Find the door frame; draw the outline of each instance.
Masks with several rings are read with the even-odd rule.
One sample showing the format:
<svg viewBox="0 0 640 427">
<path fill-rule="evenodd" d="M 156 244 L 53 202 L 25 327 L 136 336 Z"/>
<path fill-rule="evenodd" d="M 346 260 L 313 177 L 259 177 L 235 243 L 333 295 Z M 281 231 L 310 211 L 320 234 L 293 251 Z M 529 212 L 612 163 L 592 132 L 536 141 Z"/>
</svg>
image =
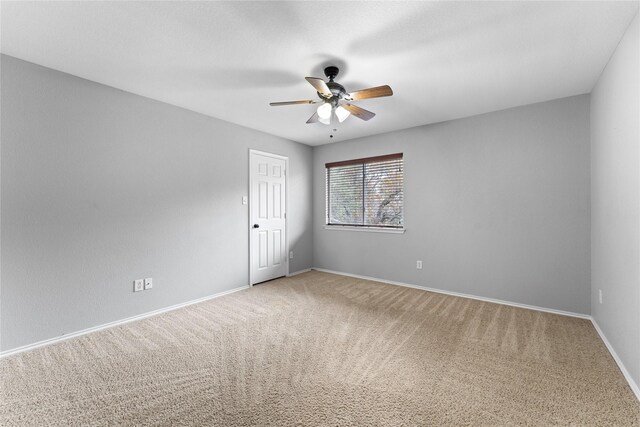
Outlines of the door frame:
<svg viewBox="0 0 640 427">
<path fill-rule="evenodd" d="M 249 156 L 248 191 L 248 224 L 247 224 L 249 232 L 249 286 L 253 288 L 253 275 L 252 271 L 253 259 L 252 243 L 253 245 L 252 220 L 252 212 L 251 208 L 252 202 L 252 176 L 253 167 L 252 154 L 256 154 L 274 158 L 280 159 L 285 161 L 285 208 L 284 212 L 285 216 L 284 220 L 285 238 L 285 249 L 286 271 L 286 276 L 289 276 L 290 270 L 289 255 L 289 234 L 288 225 L 289 219 L 288 215 L 289 197 L 289 157 L 268 152 L 253 149 L 249 149 Z"/>
</svg>

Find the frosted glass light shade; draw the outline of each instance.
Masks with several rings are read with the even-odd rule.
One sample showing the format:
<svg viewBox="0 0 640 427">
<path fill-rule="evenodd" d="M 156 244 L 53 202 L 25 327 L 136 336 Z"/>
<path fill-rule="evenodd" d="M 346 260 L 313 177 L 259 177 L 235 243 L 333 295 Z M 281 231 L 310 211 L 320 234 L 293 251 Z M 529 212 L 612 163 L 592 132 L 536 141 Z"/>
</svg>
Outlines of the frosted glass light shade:
<svg viewBox="0 0 640 427">
<path fill-rule="evenodd" d="M 317 112 L 319 119 L 322 119 L 319 121 L 326 120 L 330 120 L 331 115 L 332 111 L 332 105 L 329 103 L 324 102 L 326 103 L 324 103 L 318 107 Z"/>
<path fill-rule="evenodd" d="M 350 114 L 350 112 L 341 106 L 339 106 L 335 109 L 335 113 L 340 123 L 342 123 Z"/>
</svg>

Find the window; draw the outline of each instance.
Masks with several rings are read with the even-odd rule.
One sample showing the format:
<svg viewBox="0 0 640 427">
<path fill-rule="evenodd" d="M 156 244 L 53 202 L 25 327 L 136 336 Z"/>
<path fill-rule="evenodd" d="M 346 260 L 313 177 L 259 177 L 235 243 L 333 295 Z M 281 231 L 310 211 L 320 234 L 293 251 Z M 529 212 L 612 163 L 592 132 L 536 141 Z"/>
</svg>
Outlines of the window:
<svg viewBox="0 0 640 427">
<path fill-rule="evenodd" d="M 327 225 L 386 228 L 403 228 L 403 153 L 389 155 L 330 163 L 326 164 L 326 179 Z"/>
</svg>

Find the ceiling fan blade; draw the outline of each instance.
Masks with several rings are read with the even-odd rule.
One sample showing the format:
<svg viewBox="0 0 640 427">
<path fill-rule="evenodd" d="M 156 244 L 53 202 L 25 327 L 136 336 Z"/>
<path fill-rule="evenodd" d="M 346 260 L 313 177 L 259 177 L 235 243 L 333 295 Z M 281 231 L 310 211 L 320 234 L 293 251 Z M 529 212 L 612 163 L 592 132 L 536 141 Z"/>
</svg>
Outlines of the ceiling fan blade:
<svg viewBox="0 0 640 427">
<path fill-rule="evenodd" d="M 316 91 L 325 96 L 333 96 L 333 95 L 329 88 L 323 79 L 319 78 L 311 77 L 305 77 L 305 78 L 316 90 Z"/>
<path fill-rule="evenodd" d="M 291 105 L 302 104 L 313 104 L 321 102 L 322 101 L 316 100 L 299 100 L 301 101 L 296 101 L 276 102 L 272 102 L 268 105 L 273 106 Z"/>
<path fill-rule="evenodd" d="M 341 106 L 350 112 L 350 113 L 359 118 L 363 120 L 367 121 L 374 117 L 375 113 L 369 111 L 355 105 L 346 103 Z"/>
<path fill-rule="evenodd" d="M 393 95 L 392 89 L 387 85 L 380 86 L 361 90 L 360 90 L 347 94 L 351 100 L 357 100 L 373 98 L 384 97 Z"/>
<path fill-rule="evenodd" d="M 315 113 L 308 119 L 306 123 L 309 124 L 313 123 L 317 123 L 319 120 L 317 112 L 313 112 Z"/>
</svg>

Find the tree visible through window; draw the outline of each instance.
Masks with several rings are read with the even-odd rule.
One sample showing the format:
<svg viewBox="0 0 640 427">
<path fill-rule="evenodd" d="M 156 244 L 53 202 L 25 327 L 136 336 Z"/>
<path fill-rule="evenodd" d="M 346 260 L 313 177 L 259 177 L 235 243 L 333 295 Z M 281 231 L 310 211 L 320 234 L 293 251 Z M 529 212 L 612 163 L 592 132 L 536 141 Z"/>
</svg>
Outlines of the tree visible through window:
<svg viewBox="0 0 640 427">
<path fill-rule="evenodd" d="M 327 215 L 327 224 L 332 225 L 399 228 L 403 228 L 403 153 L 330 163 L 326 163 Z"/>
</svg>

